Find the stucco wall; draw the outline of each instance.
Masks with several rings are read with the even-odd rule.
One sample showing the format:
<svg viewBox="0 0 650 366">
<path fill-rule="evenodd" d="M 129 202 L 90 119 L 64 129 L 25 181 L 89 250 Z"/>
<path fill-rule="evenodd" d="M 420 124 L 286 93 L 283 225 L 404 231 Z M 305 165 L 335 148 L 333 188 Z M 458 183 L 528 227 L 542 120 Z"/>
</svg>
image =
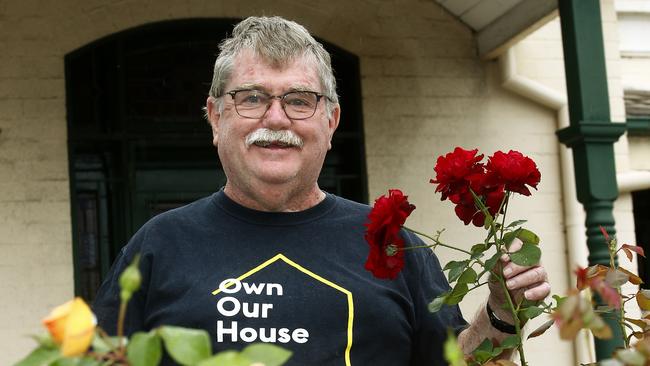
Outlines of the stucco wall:
<svg viewBox="0 0 650 366">
<path fill-rule="evenodd" d="M 503 89 L 497 64 L 478 60 L 472 32 L 431 1 L 331 1 L 325 6 L 296 1 L 267 1 L 227 2 L 198 0 L 174 1 L 76 1 L 44 2 L 9 0 L 0 3 L 0 209 L 0 290 L 4 299 L 0 313 L 0 344 L 12 345 L 0 353 L 0 364 L 10 363 L 23 355 L 34 342 L 23 335 L 40 331 L 39 319 L 52 307 L 71 298 L 73 291 L 63 55 L 103 36 L 153 21 L 198 17 L 244 17 L 248 15 L 277 14 L 302 22 L 316 35 L 360 56 L 369 190 L 371 199 L 394 187 L 403 189 L 418 207 L 407 225 L 429 232 L 446 227 L 445 240 L 468 247 L 481 239 L 481 231 L 464 226 L 456 219 L 448 202 L 440 203 L 428 181 L 433 175 L 434 157 L 458 146 L 477 148 L 488 155 L 497 150 L 519 149 L 536 160 L 544 178 L 532 198 L 514 200 L 511 217 L 527 217 L 530 227 L 543 237 L 544 258 L 556 293 L 563 293 L 568 283 L 566 253 L 564 243 L 561 186 L 555 112 Z M 551 334 L 529 343 L 531 365 L 572 365 L 571 345 Z M 560 88 L 561 60 L 542 60 L 530 73 L 549 71 Z M 471 296 L 462 307 L 469 319 L 482 303 L 484 292 Z M 439 251 L 443 263 L 453 257 L 452 253 Z M 523 60 L 536 57 L 523 52 L 519 57 Z M 615 100 L 623 93 L 610 93 Z M 557 34 L 552 42 L 559 47 Z"/>
</svg>

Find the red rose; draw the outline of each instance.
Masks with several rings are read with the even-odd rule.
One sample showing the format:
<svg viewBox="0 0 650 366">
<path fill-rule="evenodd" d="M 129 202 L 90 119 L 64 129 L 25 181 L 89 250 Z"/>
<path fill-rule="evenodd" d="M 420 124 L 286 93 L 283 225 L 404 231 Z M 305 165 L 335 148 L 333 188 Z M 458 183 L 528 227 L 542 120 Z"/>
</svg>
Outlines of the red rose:
<svg viewBox="0 0 650 366">
<path fill-rule="evenodd" d="M 379 278 L 394 279 L 401 270 L 404 264 L 403 254 L 404 240 L 399 236 L 399 231 L 409 215 L 416 207 L 409 203 L 406 196 L 398 189 L 389 190 L 389 195 L 380 197 L 376 199 L 375 204 L 368 216 L 369 221 L 365 226 L 367 227 L 365 238 L 369 245 L 370 249 L 369 255 L 364 267 L 373 273 L 374 276 Z"/>
<path fill-rule="evenodd" d="M 479 162 L 483 159 L 483 155 L 476 156 L 478 149 L 470 150 L 465 150 L 457 146 L 454 151 L 443 156 L 438 157 L 435 167 L 436 176 L 435 180 L 430 180 L 431 183 L 437 184 L 436 192 L 441 192 L 441 200 L 450 199 L 453 203 L 457 204 L 461 203 L 463 196 L 469 193 L 470 181 L 484 173 L 484 165 Z"/>
<path fill-rule="evenodd" d="M 526 185 L 535 188 L 540 181 L 541 175 L 534 161 L 517 151 L 510 150 L 507 154 L 500 151 L 495 152 L 493 156 L 489 157 L 486 168 L 488 177 L 488 182 L 493 185 L 504 184 L 506 190 L 519 193 L 528 197 L 531 193 Z"/>
</svg>

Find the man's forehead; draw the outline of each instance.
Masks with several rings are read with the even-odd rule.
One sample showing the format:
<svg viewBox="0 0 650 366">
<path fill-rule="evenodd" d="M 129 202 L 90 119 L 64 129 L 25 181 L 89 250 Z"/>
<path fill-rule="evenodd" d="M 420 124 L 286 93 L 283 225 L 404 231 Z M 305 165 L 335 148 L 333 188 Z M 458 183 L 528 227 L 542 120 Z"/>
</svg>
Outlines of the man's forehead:
<svg viewBox="0 0 650 366">
<path fill-rule="evenodd" d="M 262 89 L 274 87 L 273 81 L 283 81 L 287 84 L 283 86 L 285 89 L 298 90 L 312 90 L 320 87 L 320 81 L 315 63 L 311 58 L 300 55 L 289 59 L 281 63 L 271 61 L 255 53 L 251 50 L 242 50 L 234 59 L 234 65 L 230 79 L 230 85 L 242 88 L 255 88 Z M 283 80 L 268 80 L 275 77 Z"/>
</svg>

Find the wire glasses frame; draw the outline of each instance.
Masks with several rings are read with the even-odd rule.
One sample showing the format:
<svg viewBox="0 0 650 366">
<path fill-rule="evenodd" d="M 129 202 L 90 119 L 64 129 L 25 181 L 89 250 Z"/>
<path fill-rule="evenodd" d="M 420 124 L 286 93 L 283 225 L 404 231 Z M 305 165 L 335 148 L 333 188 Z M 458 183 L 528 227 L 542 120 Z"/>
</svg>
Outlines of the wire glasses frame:
<svg viewBox="0 0 650 366">
<path fill-rule="evenodd" d="M 296 120 L 308 119 L 314 115 L 317 109 L 319 101 L 324 97 L 328 99 L 330 98 L 320 93 L 309 91 L 292 91 L 276 96 L 254 89 L 241 89 L 231 91 L 224 93 L 231 96 L 234 102 L 236 112 L 243 118 L 257 119 L 262 117 L 269 109 L 274 99 L 279 99 L 282 108 L 289 119 Z"/>
</svg>

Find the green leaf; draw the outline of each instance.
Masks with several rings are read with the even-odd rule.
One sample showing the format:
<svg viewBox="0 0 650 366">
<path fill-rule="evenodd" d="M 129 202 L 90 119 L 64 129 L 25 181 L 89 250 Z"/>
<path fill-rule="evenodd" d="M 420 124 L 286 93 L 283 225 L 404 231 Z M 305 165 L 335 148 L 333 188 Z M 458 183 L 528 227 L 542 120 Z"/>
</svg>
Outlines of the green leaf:
<svg viewBox="0 0 650 366">
<path fill-rule="evenodd" d="M 540 260 L 541 256 L 541 252 L 540 248 L 536 245 L 529 243 L 524 243 L 521 249 L 515 252 L 509 254 L 511 261 L 516 264 L 522 266 L 532 266 L 538 264 Z"/>
<path fill-rule="evenodd" d="M 127 347 L 127 357 L 131 365 L 132 366 L 156 366 L 160 362 L 162 354 L 161 343 L 161 339 L 155 331 L 147 333 L 143 332 L 138 332 L 133 335 Z"/>
<path fill-rule="evenodd" d="M 93 351 L 100 353 L 106 353 L 112 350 L 117 348 L 120 343 L 119 341 L 119 337 L 115 336 L 111 337 L 103 337 L 100 333 L 96 333 L 93 339 L 92 343 L 92 347 Z M 124 344 L 128 344 L 128 340 L 126 337 L 122 337 L 124 341 L 123 345 Z"/>
<path fill-rule="evenodd" d="M 260 344 L 253 344 L 244 348 L 241 353 L 242 355 L 251 360 L 254 364 L 255 362 L 263 364 L 265 366 L 279 366 L 283 364 L 292 356 L 292 352 L 278 346 L 270 344 L 258 343 Z"/>
<path fill-rule="evenodd" d="M 21 360 L 17 362 L 14 366 L 33 366 L 48 365 L 56 360 L 61 357 L 60 353 L 58 349 L 54 349 L 47 347 L 42 346 L 33 350 L 31 353 Z"/>
<path fill-rule="evenodd" d="M 29 336 L 36 341 L 39 345 L 40 346 L 47 348 L 55 348 L 57 347 L 55 342 L 54 341 L 51 337 L 49 333 L 45 333 L 43 334 L 33 335 Z"/>
<path fill-rule="evenodd" d="M 484 339 L 483 341 L 472 353 L 477 361 L 482 364 L 493 357 L 492 352 L 494 348 L 492 342 L 488 339 Z"/>
<path fill-rule="evenodd" d="M 80 359 L 76 364 L 76 366 L 101 366 L 103 365 L 103 361 L 97 360 L 93 358 L 87 357 Z"/>
<path fill-rule="evenodd" d="M 211 356 L 211 345 L 209 336 L 207 332 L 203 330 L 198 330 L 172 326 L 164 326 L 159 328 L 159 332 L 164 342 L 165 347 L 171 357 L 180 364 L 186 366 L 194 365 Z"/>
<path fill-rule="evenodd" d="M 455 305 L 461 302 L 464 297 L 468 292 L 469 291 L 468 286 L 467 284 L 463 283 L 457 283 L 456 285 L 451 292 L 446 298 L 445 300 L 445 304 L 450 305 Z"/>
<path fill-rule="evenodd" d="M 470 250 L 471 254 L 470 260 L 474 260 L 480 258 L 484 256 L 484 252 L 488 249 L 488 245 L 484 243 L 480 243 L 472 246 Z"/>
<path fill-rule="evenodd" d="M 517 335 L 513 335 L 506 338 L 501 342 L 500 347 L 503 349 L 509 349 L 517 347 L 521 342 L 519 337 Z"/>
<path fill-rule="evenodd" d="M 456 281 L 459 277 L 464 271 L 467 267 L 469 263 L 469 259 L 464 261 L 452 261 L 447 264 L 446 268 L 449 267 L 448 280 L 450 283 Z"/>
<path fill-rule="evenodd" d="M 488 271 L 490 271 L 494 269 L 494 267 L 501 256 L 502 255 L 500 252 L 496 252 L 491 258 L 485 261 L 485 269 Z"/>
<path fill-rule="evenodd" d="M 475 283 L 478 277 L 476 272 L 472 267 L 468 267 L 459 277 L 457 282 L 460 283 Z"/>
<path fill-rule="evenodd" d="M 520 318 L 525 318 L 520 320 L 527 320 L 532 319 L 538 316 L 543 313 L 543 309 L 535 306 L 531 306 L 524 309 L 520 311 Z"/>
<path fill-rule="evenodd" d="M 503 243 L 505 244 L 506 248 L 509 248 L 512 242 L 517 236 L 518 232 L 522 229 L 518 229 L 514 231 L 509 231 L 504 234 L 502 240 Z"/>
<path fill-rule="evenodd" d="M 229 350 L 229 351 L 218 352 L 215 356 L 206 359 L 198 363 L 196 366 L 247 366 L 251 365 L 252 361 L 236 351 Z"/>
<path fill-rule="evenodd" d="M 443 348 L 444 356 L 450 366 L 466 366 L 464 359 L 464 354 L 458 343 L 454 334 L 451 329 L 448 329 L 447 334 L 447 338 L 443 344 Z"/>
<path fill-rule="evenodd" d="M 522 228 L 521 227 L 518 231 L 517 238 L 518 238 L 525 244 L 531 244 L 538 245 L 540 241 L 540 239 L 536 234 L 529 230 Z"/>
<path fill-rule="evenodd" d="M 521 225 L 527 222 L 527 220 L 517 220 L 507 225 L 506 228 L 516 227 Z"/>
<path fill-rule="evenodd" d="M 430 302 L 428 306 L 428 310 L 432 313 L 438 312 L 444 303 L 445 303 L 446 299 L 450 292 L 445 292 L 437 297 L 432 301 Z"/>
<path fill-rule="evenodd" d="M 78 358 L 61 357 L 49 365 L 52 366 L 79 366 L 79 364 L 81 360 Z"/>
</svg>

